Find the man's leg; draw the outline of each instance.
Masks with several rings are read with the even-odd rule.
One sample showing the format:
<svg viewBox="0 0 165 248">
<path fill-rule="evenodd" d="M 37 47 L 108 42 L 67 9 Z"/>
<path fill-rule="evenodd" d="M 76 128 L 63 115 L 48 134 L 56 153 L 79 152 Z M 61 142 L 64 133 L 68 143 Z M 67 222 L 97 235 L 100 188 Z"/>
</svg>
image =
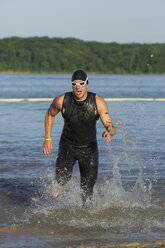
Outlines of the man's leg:
<svg viewBox="0 0 165 248">
<path fill-rule="evenodd" d="M 70 179 L 72 175 L 73 167 L 76 161 L 73 151 L 73 150 L 72 146 L 69 143 L 62 141 L 61 140 L 60 144 L 58 156 L 56 162 L 56 177 L 57 183 L 59 183 L 61 185 L 65 185 Z"/>
<path fill-rule="evenodd" d="M 97 145 L 93 147 L 92 146 L 92 150 L 91 147 L 88 151 L 84 151 L 84 153 L 81 157 L 79 161 L 79 165 L 81 178 L 81 187 L 83 191 L 82 197 L 83 205 L 84 205 L 87 199 L 91 200 L 92 199 L 93 189 L 97 179 L 98 169 L 98 150 Z"/>
</svg>

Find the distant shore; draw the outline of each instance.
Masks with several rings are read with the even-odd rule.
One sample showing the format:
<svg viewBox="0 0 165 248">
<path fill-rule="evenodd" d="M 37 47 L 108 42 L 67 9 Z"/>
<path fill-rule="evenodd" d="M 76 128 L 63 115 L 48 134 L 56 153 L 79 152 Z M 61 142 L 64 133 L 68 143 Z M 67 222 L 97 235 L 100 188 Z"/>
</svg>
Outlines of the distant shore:
<svg viewBox="0 0 165 248">
<path fill-rule="evenodd" d="M 25 71 L 27 72 L 19 71 L 4 71 L 0 72 L 0 74 L 35 74 L 33 75 L 38 74 L 58 74 L 56 75 L 61 74 L 72 74 L 73 72 L 74 71 L 70 72 L 43 72 L 45 71 L 41 72 L 39 72 L 35 71 L 37 72 Z M 93 72 L 87 72 L 89 76 L 90 75 L 100 75 L 98 74 L 103 75 L 165 75 L 165 73 L 109 73 Z"/>
<path fill-rule="evenodd" d="M 140 74 L 160 74 L 165 73 L 165 56 L 164 58 L 165 43 L 143 44 L 134 43 L 126 44 L 119 44 L 114 42 L 110 43 L 94 42 L 89 42 L 73 38 L 65 38 L 33 37 L 25 38 L 17 37 L 12 37 L 8 38 L 0 39 L 0 71 L 8 72 L 12 71 L 16 72 L 31 73 L 71 73 L 78 69 L 82 69 L 87 72 L 93 72 L 96 74 Z"/>
</svg>

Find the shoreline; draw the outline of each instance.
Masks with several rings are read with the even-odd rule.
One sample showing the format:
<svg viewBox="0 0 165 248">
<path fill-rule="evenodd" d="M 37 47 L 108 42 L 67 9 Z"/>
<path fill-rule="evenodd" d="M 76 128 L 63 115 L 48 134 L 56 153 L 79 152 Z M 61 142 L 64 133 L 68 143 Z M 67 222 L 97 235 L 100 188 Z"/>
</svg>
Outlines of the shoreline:
<svg viewBox="0 0 165 248">
<path fill-rule="evenodd" d="M 72 241 L 67 244 L 67 241 L 65 247 L 66 248 L 72 248 L 76 247 L 87 248 L 99 248 L 97 247 L 104 248 L 152 248 L 160 248 L 165 247 L 165 240 L 146 241 L 124 242 L 125 241 L 115 242 L 115 244 L 112 240 L 112 244 L 109 240 L 109 244 L 107 240 L 103 241 L 105 240 L 98 241 L 100 240 L 94 241 L 89 239 L 88 241 L 85 240 L 80 242 L 80 241 L 75 242 L 73 241 Z M 4 226 L 6 227 L 0 227 L 0 233 L 1 241 L 3 240 L 3 236 L 5 239 L 5 235 L 12 235 L 12 237 L 14 237 L 13 235 L 19 235 L 19 239 L 21 238 L 20 235 L 36 235 L 42 235 L 42 231 L 41 233 L 37 228 L 26 228 L 20 229 L 19 227 L 13 226 L 8 227 Z M 51 236 L 55 233 L 53 232 L 49 232 L 51 233 L 47 233 L 47 235 L 51 235 Z M 99 243 L 99 247 L 98 245 Z"/>
<path fill-rule="evenodd" d="M 113 242 L 108 244 L 108 242 L 107 240 L 103 241 L 105 240 L 98 241 L 100 240 L 94 241 L 89 239 L 88 241 L 84 240 L 80 244 L 78 240 L 75 244 L 75 242 L 68 242 L 73 244 L 71 244 L 65 245 L 65 248 L 72 248 L 76 247 L 87 248 L 99 248 L 97 247 L 104 248 L 152 248 L 159 248 L 165 247 L 165 240 L 145 241 L 137 241 L 133 242 L 130 241 L 126 242 L 122 241 L 118 242 Z M 31 234 L 32 236 L 35 235 L 39 235 L 43 233 L 39 231 L 38 228 L 24 228 L 20 229 L 19 227 L 13 226 L 3 226 L 5 227 L 0 227 L 0 235 L 2 237 L 1 235 L 17 235 L 21 235 Z M 51 236 L 55 233 L 53 232 L 48 232 L 47 235 L 51 235 Z M 95 242 L 99 243 L 99 246 L 95 243 Z"/>
<path fill-rule="evenodd" d="M 74 73 L 72 72 L 33 72 L 27 71 L 29 72 L 13 71 L 4 71 L 0 72 L 0 74 L 15 74 L 13 75 L 17 74 L 24 75 L 28 74 L 31 75 L 29 74 L 36 75 L 44 75 L 48 74 L 57 75 L 61 74 L 68 75 Z M 86 74 L 91 75 L 139 75 L 139 76 L 141 75 L 146 76 L 153 75 L 157 76 L 158 75 L 165 75 L 165 73 L 110 73 L 94 72 L 89 72 Z"/>
</svg>

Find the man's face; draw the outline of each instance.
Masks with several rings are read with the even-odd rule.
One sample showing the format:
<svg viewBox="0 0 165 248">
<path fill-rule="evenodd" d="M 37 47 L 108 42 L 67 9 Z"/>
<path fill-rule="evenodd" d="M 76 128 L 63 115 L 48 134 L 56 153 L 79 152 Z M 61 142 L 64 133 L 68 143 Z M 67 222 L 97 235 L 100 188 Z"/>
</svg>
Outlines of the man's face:
<svg viewBox="0 0 165 248">
<path fill-rule="evenodd" d="M 76 100 L 81 101 L 85 100 L 87 96 L 87 91 L 88 85 L 86 84 L 83 86 L 77 84 L 76 86 L 72 86 L 73 92 L 76 98 Z M 74 80 L 73 82 L 75 83 L 79 83 L 83 81 L 84 80 Z"/>
</svg>

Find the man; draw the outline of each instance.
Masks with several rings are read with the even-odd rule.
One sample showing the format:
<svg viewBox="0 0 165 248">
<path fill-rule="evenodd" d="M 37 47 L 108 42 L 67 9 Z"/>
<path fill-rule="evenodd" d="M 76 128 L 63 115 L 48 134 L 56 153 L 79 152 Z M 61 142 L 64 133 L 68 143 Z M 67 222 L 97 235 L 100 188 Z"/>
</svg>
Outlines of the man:
<svg viewBox="0 0 165 248">
<path fill-rule="evenodd" d="M 59 185 L 64 185 L 69 181 L 72 175 L 73 166 L 77 160 L 79 162 L 79 166 L 81 179 L 82 197 L 83 204 L 85 204 L 86 200 L 92 198 L 93 188 L 97 178 L 98 168 L 98 150 L 96 136 L 96 121 L 100 118 L 106 130 L 103 132 L 102 137 L 105 137 L 107 142 L 110 142 L 111 138 L 115 133 L 115 129 L 112 122 L 105 100 L 101 97 L 93 93 L 87 91 L 88 87 L 88 78 L 86 73 L 81 70 L 76 70 L 72 76 L 72 86 L 73 92 L 69 92 L 56 97 L 52 103 L 46 114 L 45 121 L 45 141 L 43 147 L 44 154 L 48 156 L 51 154 L 52 145 L 51 134 L 55 116 L 61 111 L 64 121 L 64 126 L 60 141 L 58 155 L 56 163 L 56 180 Z"/>
</svg>

